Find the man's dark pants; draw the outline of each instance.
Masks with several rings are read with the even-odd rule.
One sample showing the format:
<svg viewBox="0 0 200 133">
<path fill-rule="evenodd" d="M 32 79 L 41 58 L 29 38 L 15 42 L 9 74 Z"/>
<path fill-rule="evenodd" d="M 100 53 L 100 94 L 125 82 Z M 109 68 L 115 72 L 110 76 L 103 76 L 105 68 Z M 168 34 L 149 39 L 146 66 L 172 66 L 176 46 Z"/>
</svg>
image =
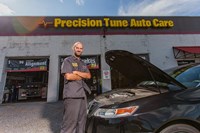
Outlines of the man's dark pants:
<svg viewBox="0 0 200 133">
<path fill-rule="evenodd" d="M 85 128 L 87 113 L 87 99 L 85 98 L 65 98 L 64 101 L 64 112 L 63 121 L 61 129 L 61 133 L 85 133 Z"/>
</svg>

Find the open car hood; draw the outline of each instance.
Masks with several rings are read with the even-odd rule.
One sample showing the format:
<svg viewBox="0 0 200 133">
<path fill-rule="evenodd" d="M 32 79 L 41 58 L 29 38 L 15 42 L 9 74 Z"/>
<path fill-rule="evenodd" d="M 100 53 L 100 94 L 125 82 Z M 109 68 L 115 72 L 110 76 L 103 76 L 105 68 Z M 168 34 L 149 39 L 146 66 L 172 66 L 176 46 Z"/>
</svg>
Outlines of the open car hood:
<svg viewBox="0 0 200 133">
<path fill-rule="evenodd" d="M 176 80 L 149 62 L 134 54 L 130 52 L 121 50 L 112 50 L 105 53 L 105 57 L 107 64 L 111 66 L 114 70 L 115 69 L 125 76 L 126 78 L 130 79 L 131 83 L 134 83 L 136 86 L 139 82 L 140 83 L 143 81 L 156 81 L 164 83 L 170 83 L 180 87 L 184 89 L 186 89 L 186 87 Z"/>
</svg>

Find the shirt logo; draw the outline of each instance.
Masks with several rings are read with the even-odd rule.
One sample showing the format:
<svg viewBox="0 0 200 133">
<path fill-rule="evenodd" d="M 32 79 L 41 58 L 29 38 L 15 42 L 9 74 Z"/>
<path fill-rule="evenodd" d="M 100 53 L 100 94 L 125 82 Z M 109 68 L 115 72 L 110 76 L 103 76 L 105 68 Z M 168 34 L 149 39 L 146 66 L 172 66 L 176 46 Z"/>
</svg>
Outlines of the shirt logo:
<svg viewBox="0 0 200 133">
<path fill-rule="evenodd" d="M 73 68 L 74 67 L 78 67 L 78 64 L 76 63 L 72 63 Z"/>
</svg>

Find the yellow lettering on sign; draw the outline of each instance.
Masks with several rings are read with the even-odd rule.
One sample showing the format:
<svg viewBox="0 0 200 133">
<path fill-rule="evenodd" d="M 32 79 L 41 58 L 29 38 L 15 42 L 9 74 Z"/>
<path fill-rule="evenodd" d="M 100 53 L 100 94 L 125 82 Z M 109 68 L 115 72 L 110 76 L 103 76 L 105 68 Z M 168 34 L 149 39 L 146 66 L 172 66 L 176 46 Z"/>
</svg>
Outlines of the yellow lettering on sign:
<svg viewBox="0 0 200 133">
<path fill-rule="evenodd" d="M 106 17 L 107 18 L 103 18 L 103 20 L 99 19 L 100 20 L 89 18 L 80 18 L 72 19 L 68 20 L 68 19 L 55 18 L 54 21 L 54 27 L 57 28 L 59 27 L 64 28 L 94 28 L 103 27 L 103 24 L 105 27 L 116 28 L 124 28 L 128 27 L 133 28 L 147 28 L 151 27 L 158 28 L 169 28 L 174 26 L 174 22 L 171 20 L 160 20 L 156 18 L 152 20 L 143 19 L 139 19 L 139 20 L 133 18 L 129 20 L 123 19 L 110 18 Z"/>
<path fill-rule="evenodd" d="M 82 19 L 80 18 L 72 20 L 63 20 L 59 18 L 55 18 L 57 19 L 54 19 L 54 27 L 63 27 L 61 28 L 66 27 L 70 28 L 72 27 L 76 27 L 74 28 L 79 27 L 102 27 L 103 25 L 102 20 L 96 20 L 88 18 L 86 19 Z"/>
<path fill-rule="evenodd" d="M 104 18 L 105 27 L 128 27 L 129 23 L 128 24 L 128 20 L 115 20 L 108 18 Z"/>
<path fill-rule="evenodd" d="M 109 20 L 111 19 L 107 18 L 104 18 L 105 27 L 109 27 Z"/>
<path fill-rule="evenodd" d="M 61 24 L 61 19 L 57 18 L 55 19 L 54 20 L 54 27 L 58 28 L 57 27 Z"/>
<path fill-rule="evenodd" d="M 143 19 L 139 20 L 131 19 L 130 26 L 131 27 L 137 27 L 135 28 L 141 27 L 145 27 L 143 28 L 147 27 L 151 27 L 151 25 L 152 25 L 150 20 L 147 20 Z"/>
<path fill-rule="evenodd" d="M 163 20 L 153 19 L 153 21 L 152 22 L 154 27 L 159 27 L 163 28 L 172 27 L 174 26 L 174 22 L 171 20 Z"/>
</svg>

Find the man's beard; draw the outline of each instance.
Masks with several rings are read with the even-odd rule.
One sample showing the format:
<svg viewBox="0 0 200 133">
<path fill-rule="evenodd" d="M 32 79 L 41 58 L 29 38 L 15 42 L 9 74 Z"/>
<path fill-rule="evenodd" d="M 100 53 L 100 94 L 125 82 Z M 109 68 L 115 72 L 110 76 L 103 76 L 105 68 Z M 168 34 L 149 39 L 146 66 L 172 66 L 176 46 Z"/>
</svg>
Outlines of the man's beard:
<svg viewBox="0 0 200 133">
<path fill-rule="evenodd" d="M 82 54 L 77 54 L 75 51 L 74 55 L 77 57 L 80 57 L 81 55 Z"/>
</svg>

